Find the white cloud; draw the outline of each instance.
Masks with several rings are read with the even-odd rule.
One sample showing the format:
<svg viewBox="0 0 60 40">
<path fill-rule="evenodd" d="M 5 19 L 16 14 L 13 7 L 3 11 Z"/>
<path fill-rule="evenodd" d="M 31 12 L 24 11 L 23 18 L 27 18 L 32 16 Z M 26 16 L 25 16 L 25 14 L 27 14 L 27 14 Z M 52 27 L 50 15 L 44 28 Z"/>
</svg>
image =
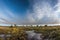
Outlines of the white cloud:
<svg viewBox="0 0 60 40">
<path fill-rule="evenodd" d="M 33 10 L 33 12 L 31 12 L 30 10 L 28 11 L 29 13 L 28 13 L 27 17 L 28 17 L 29 20 L 28 21 L 31 21 L 31 23 L 37 23 L 37 24 L 41 24 L 42 23 L 42 24 L 56 24 L 56 23 L 59 24 L 60 22 L 59 14 L 60 14 L 60 0 L 58 0 L 58 3 L 53 8 L 49 2 L 43 1 L 41 3 L 39 2 L 40 0 L 37 0 L 37 3 L 36 0 L 34 0 L 34 4 L 33 5 L 31 5 L 34 8 L 32 10 Z M 53 9 L 55 8 L 56 10 Z M 29 11 L 30 11 L 30 12 Z"/>
</svg>

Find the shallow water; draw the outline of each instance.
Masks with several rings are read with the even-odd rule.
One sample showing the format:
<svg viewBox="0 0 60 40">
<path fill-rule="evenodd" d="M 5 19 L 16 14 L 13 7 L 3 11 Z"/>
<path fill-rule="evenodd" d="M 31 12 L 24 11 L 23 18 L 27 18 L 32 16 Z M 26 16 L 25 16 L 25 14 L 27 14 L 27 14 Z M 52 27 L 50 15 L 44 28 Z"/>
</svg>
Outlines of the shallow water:
<svg viewBox="0 0 60 40">
<path fill-rule="evenodd" d="M 43 34 L 39 33 L 35 33 L 34 31 L 26 31 L 27 35 L 28 33 L 28 38 L 27 36 L 28 40 L 42 40 L 41 35 Z"/>
</svg>

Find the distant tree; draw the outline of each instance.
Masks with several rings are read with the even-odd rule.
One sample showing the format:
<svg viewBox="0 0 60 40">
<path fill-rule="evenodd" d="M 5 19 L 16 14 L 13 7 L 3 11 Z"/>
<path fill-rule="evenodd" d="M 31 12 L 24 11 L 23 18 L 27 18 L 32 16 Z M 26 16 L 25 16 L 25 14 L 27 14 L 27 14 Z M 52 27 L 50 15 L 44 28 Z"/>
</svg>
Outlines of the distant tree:
<svg viewBox="0 0 60 40">
<path fill-rule="evenodd" d="M 14 24 L 14 27 L 16 27 L 16 24 Z"/>
<path fill-rule="evenodd" d="M 32 25 L 31 26 L 32 28 Z"/>
<path fill-rule="evenodd" d="M 38 25 L 37 26 L 38 28 Z"/>
<path fill-rule="evenodd" d="M 14 27 L 12 26 L 11 24 L 10 28 Z"/>
<path fill-rule="evenodd" d="M 47 27 L 47 25 L 44 26 Z"/>
</svg>

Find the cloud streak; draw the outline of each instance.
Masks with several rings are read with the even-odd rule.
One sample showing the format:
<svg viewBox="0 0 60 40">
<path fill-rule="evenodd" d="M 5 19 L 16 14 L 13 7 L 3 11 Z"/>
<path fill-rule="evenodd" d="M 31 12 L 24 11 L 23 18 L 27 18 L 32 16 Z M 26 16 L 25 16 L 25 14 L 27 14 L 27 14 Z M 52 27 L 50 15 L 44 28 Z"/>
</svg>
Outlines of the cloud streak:
<svg viewBox="0 0 60 40">
<path fill-rule="evenodd" d="M 1 0 L 0 5 L 0 23 L 7 24 L 17 24 L 18 18 L 16 14 L 15 16 L 15 13 L 10 10 L 7 6 L 8 5 L 4 4 L 5 3 Z"/>
</svg>

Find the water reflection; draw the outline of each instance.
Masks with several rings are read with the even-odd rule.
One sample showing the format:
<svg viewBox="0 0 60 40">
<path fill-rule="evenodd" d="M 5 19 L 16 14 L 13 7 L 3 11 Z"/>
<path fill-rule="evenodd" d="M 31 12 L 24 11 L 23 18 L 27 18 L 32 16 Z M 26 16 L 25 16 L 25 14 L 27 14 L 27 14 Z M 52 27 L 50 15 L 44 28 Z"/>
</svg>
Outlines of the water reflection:
<svg viewBox="0 0 60 40">
<path fill-rule="evenodd" d="M 0 34 L 0 40 L 6 40 L 6 39 L 11 37 L 11 35 L 9 34 L 5 35 L 7 34 Z"/>
<path fill-rule="evenodd" d="M 42 40 L 41 36 L 43 35 L 40 33 L 36 33 L 33 31 L 26 31 L 26 32 L 28 35 L 28 40 Z"/>
</svg>

